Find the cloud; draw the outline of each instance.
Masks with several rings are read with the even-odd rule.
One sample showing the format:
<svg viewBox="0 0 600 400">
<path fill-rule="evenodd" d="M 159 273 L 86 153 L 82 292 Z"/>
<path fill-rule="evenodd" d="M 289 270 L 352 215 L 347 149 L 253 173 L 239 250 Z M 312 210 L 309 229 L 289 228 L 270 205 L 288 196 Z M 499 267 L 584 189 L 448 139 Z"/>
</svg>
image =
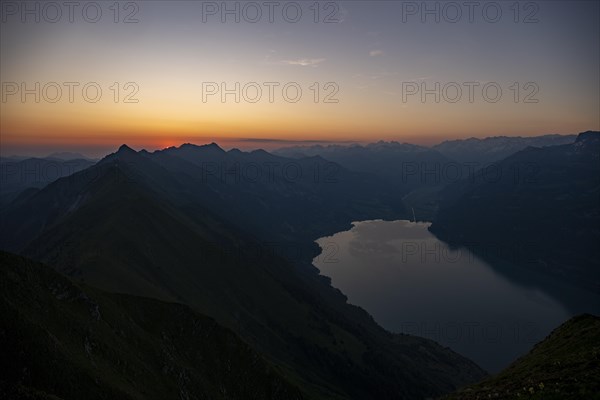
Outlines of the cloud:
<svg viewBox="0 0 600 400">
<path fill-rule="evenodd" d="M 308 66 L 315 67 L 319 65 L 321 63 L 325 61 L 325 59 L 324 58 L 316 59 L 309 59 L 303 58 L 305 59 L 287 60 L 282 60 L 281 63 L 288 65 Z"/>
<path fill-rule="evenodd" d="M 372 57 L 379 56 L 383 55 L 385 53 L 381 50 L 374 50 L 370 51 L 369 55 Z"/>
</svg>

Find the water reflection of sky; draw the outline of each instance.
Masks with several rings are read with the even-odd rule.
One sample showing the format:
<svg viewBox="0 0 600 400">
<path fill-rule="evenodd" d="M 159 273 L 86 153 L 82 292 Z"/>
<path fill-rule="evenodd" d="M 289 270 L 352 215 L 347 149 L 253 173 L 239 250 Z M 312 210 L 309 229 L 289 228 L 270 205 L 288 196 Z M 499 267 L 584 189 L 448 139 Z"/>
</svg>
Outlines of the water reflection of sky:
<svg viewBox="0 0 600 400">
<path fill-rule="evenodd" d="M 428 231 L 429 223 L 413 223 L 409 221 L 365 221 L 354 223 L 353 229 L 317 240 L 321 247 L 330 249 L 329 257 L 318 257 L 313 261 L 323 275 L 332 277 L 332 284 L 346 294 L 350 302 L 366 309 L 383 326 L 392 331 L 410 333 L 431 338 L 470 358 L 489 371 L 496 372 L 527 351 L 558 325 L 577 313 L 595 311 L 593 304 L 600 304 L 596 295 L 586 294 L 574 288 L 554 286 L 570 296 L 568 308 L 541 287 L 523 285 L 513 279 L 514 271 L 506 275 L 497 267 L 493 267 L 464 248 L 451 249 Z M 548 277 L 526 276 L 525 281 L 546 282 Z M 520 274 L 532 275 L 531 271 L 521 270 Z"/>
</svg>

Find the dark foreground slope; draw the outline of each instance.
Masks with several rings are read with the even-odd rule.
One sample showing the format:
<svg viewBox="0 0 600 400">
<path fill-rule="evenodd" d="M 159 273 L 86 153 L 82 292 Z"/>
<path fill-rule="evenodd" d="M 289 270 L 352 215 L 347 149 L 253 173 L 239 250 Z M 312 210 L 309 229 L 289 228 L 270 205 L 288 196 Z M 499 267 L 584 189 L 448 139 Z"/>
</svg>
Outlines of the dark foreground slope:
<svg viewBox="0 0 600 400">
<path fill-rule="evenodd" d="M 473 177 L 448 186 L 443 193 L 444 200 L 430 229 L 436 235 L 449 243 L 468 246 L 485 258 L 500 258 L 523 267 L 533 268 L 596 291 L 600 291 L 600 277 L 598 261 L 600 257 L 600 209 L 600 132 L 586 132 L 580 134 L 573 144 L 523 150 L 500 162 L 490 169 L 481 170 Z"/>
<path fill-rule="evenodd" d="M 48 267 L 8 253 L 0 252 L 0 361 L 0 398 L 7 399 L 137 399 L 283 399 L 302 399 L 303 395 L 266 361 L 233 333 L 209 318 L 196 313 L 187 306 L 132 296 L 111 294 L 74 283 Z"/>
<path fill-rule="evenodd" d="M 548 337 L 538 344 L 528 353 L 499 374 L 480 383 L 464 389 L 446 398 L 448 400 L 504 399 L 559 400 L 600 399 L 600 317 L 585 314 L 573 318 L 554 330 Z"/>
<path fill-rule="evenodd" d="M 293 265 L 257 238 L 268 236 L 276 243 L 282 237 L 303 237 L 317 228 L 302 230 L 295 216 L 304 215 L 307 222 L 311 204 L 317 204 L 324 222 L 335 217 L 334 199 L 339 196 L 336 189 L 280 180 L 250 185 L 225 184 L 202 179 L 202 172 L 177 156 L 161 156 L 157 162 L 152 156 L 124 148 L 86 171 L 56 182 L 12 205 L 10 211 L 2 215 L 2 246 L 13 248 L 66 274 L 108 291 L 151 297 L 185 304 L 234 331 L 256 350 L 276 365 L 313 399 L 420 399 L 444 394 L 481 379 L 485 373 L 470 361 L 432 341 L 408 335 L 394 335 L 378 326 L 364 310 L 347 304 L 346 298 L 313 270 Z M 348 221 L 357 205 L 349 198 L 338 219 Z M 254 228 L 269 209 L 273 210 L 271 220 L 262 224 L 269 228 L 258 232 Z M 250 223 L 238 226 L 230 215 L 245 212 Z M 276 216 L 295 212 L 285 223 Z M 240 199 L 248 199 L 249 209 L 238 204 Z"/>
</svg>

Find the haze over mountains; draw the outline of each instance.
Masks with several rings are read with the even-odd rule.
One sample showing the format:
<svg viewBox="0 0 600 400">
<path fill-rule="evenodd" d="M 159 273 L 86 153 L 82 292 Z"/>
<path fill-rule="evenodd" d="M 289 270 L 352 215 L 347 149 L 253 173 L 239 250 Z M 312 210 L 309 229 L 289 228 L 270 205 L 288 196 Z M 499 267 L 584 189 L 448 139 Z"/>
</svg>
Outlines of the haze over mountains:
<svg viewBox="0 0 600 400">
<path fill-rule="evenodd" d="M 91 160 L 82 158 L 65 159 L 49 157 L 45 158 L 20 158 L 16 159 L 4 158 L 0 160 L 0 181 L 2 184 L 0 190 L 0 206 L 9 202 L 25 189 L 34 188 L 41 188 L 57 179 L 71 175 L 74 173 L 92 166 L 95 162 Z"/>
<path fill-rule="evenodd" d="M 317 251 L 312 239 L 328 230 L 336 230 L 353 220 L 377 217 L 395 218 L 401 209 L 382 191 L 385 185 L 370 177 L 337 167 L 339 184 L 317 179 L 305 172 L 332 164 L 318 157 L 298 161 L 304 174 L 294 179 L 277 171 L 251 182 L 245 181 L 240 173 L 226 178 L 212 169 L 236 159 L 261 166 L 292 161 L 260 151 L 249 153 L 227 152 L 213 144 L 205 146 L 186 145 L 153 153 L 135 152 L 126 145 L 88 169 L 58 180 L 40 190 L 32 190 L 12 202 L 2 213 L 2 247 L 47 263 L 59 271 L 106 290 L 158 298 L 187 304 L 233 330 L 253 347 L 279 366 L 312 398 L 362 398 L 372 394 L 379 398 L 418 397 L 438 395 L 480 378 L 485 373 L 470 361 L 428 340 L 385 332 L 362 310 L 352 305 L 308 264 Z M 281 246 L 301 251 L 295 266 L 278 253 Z"/>
<path fill-rule="evenodd" d="M 304 153 L 292 148 L 273 154 L 263 151 L 224 150 L 214 143 L 201 146 L 187 144 L 154 152 L 136 151 L 125 145 L 103 159 L 50 182 L 36 184 L 14 177 L 0 211 L 0 248 L 46 264 L 58 272 L 9 254 L 2 255 L 10 279 L 6 287 L 24 284 L 35 298 L 47 299 L 51 317 L 39 325 L 24 320 L 25 342 L 46 349 L 54 339 L 39 334 L 78 314 L 76 333 L 62 332 L 58 342 L 80 341 L 90 328 L 103 355 L 96 359 L 78 348 L 74 353 L 91 359 L 83 362 L 78 355 L 68 360 L 86 379 L 94 375 L 92 360 L 111 369 L 123 359 L 122 349 L 131 345 L 127 331 L 167 350 L 171 371 L 187 371 L 177 378 L 169 372 L 160 384 L 165 393 L 195 387 L 206 395 L 223 386 L 233 394 L 247 389 L 251 380 L 261 384 L 251 387 L 258 398 L 268 392 L 275 399 L 298 394 L 307 399 L 423 398 L 443 395 L 480 380 L 487 374 L 469 360 L 430 340 L 385 331 L 363 310 L 347 303 L 346 297 L 310 264 L 319 251 L 313 240 L 346 228 L 352 221 L 374 219 L 412 219 L 416 211 L 433 220 L 432 231 L 453 244 L 468 245 L 473 241 L 516 244 L 535 238 L 541 246 L 525 250 L 524 260 L 536 259 L 535 268 L 597 291 L 598 253 L 590 248 L 599 236 L 599 132 L 585 132 L 574 138 L 547 136 L 533 141 L 543 147 L 529 148 L 530 138 L 517 145 L 511 139 L 501 152 L 497 140 L 441 146 L 465 157 L 458 161 L 438 150 L 403 144 L 381 142 L 366 146 L 314 147 Z M 197 318 L 201 326 L 211 325 L 204 315 L 217 321 L 220 337 L 209 336 L 208 344 L 219 346 L 221 334 L 226 336 L 234 351 L 245 355 L 234 368 L 246 369 L 249 361 L 261 365 L 247 381 L 224 382 L 219 357 L 212 380 L 202 381 L 181 352 L 169 329 L 149 317 L 155 309 L 166 315 L 175 312 L 172 323 L 189 333 L 188 318 Z M 488 143 L 494 155 L 519 147 L 518 151 L 494 164 L 502 170 L 513 172 L 491 181 L 484 168 L 455 178 L 442 173 L 444 166 L 464 163 L 473 144 L 473 155 Z M 82 293 L 115 317 L 100 323 L 68 301 Z M 133 399 L 142 388 L 104 376 L 100 386 Z M 143 370 L 150 381 L 165 361 L 141 358 L 128 372 Z M 15 315 L 22 306 L 42 315 L 34 300 L 24 297 L 6 304 L 3 315 Z M 51 290 L 57 282 L 68 291 L 67 304 Z M 42 390 L 75 390 L 72 385 L 54 387 L 45 382 Z M 23 391 L 39 379 L 23 380 Z M 129 296 L 142 296 L 182 306 Z M 209 351 L 199 343 L 198 354 Z M 514 165 L 521 167 L 515 182 Z M 103 291 L 130 295 L 117 296 Z"/>
<path fill-rule="evenodd" d="M 405 143 L 380 141 L 366 145 L 295 146 L 279 149 L 274 153 L 286 156 L 299 158 L 318 155 L 328 160 L 336 162 L 350 170 L 372 173 L 387 180 L 390 188 L 403 196 L 403 202 L 408 209 L 416 211 L 413 216 L 420 220 L 432 220 L 437 212 L 437 207 L 440 201 L 439 191 L 447 185 L 467 178 L 477 170 L 496 162 L 529 146 L 544 147 L 575 142 L 576 135 L 544 135 L 535 137 L 493 137 L 482 139 L 475 138 L 446 141 L 431 147 L 427 147 Z"/>
<path fill-rule="evenodd" d="M 420 173 L 422 166 L 435 169 L 437 166 L 451 162 L 451 159 L 432 149 L 416 145 L 394 142 L 378 142 L 363 146 L 359 145 L 345 146 L 334 145 L 330 146 L 293 147 L 280 149 L 275 153 L 292 157 L 320 156 L 328 160 L 338 163 L 349 170 L 367 172 L 384 178 L 392 185 L 391 189 L 396 190 L 405 195 L 420 187 L 440 184 L 440 174 L 431 174 L 423 178 Z"/>
<path fill-rule="evenodd" d="M 471 138 L 463 140 L 453 140 L 445 141 L 431 148 L 454 160 L 461 162 L 478 162 L 484 164 L 501 160 L 511 155 L 528 147 L 543 147 L 554 146 L 573 143 L 578 135 L 555 135 L 547 135 L 528 137 L 510 137 L 500 136 L 481 139 L 477 138 Z"/>
<path fill-rule="evenodd" d="M 481 139 L 477 138 L 461 139 L 444 141 L 436 145 L 429 147 L 405 143 L 381 141 L 365 145 L 332 145 L 296 146 L 286 147 L 276 150 L 276 154 L 292 157 L 303 157 L 319 155 L 329 160 L 337 162 L 351 169 L 362 170 L 369 169 L 376 171 L 388 167 L 387 162 L 426 162 L 437 161 L 446 162 L 453 161 L 463 163 L 478 163 L 477 167 L 500 160 L 528 147 L 545 147 L 573 143 L 578 135 L 543 135 L 531 137 L 508 137 L 500 136 Z"/>
</svg>

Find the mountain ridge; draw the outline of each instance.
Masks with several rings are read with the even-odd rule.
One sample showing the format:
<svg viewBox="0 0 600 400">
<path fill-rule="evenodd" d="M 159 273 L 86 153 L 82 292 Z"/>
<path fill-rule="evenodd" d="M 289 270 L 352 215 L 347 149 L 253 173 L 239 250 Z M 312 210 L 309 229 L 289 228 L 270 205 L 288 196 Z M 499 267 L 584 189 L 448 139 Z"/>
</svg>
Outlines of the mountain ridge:
<svg viewBox="0 0 600 400">
<path fill-rule="evenodd" d="M 253 258 L 253 249 L 265 249 L 262 239 L 281 236 L 287 229 L 298 238 L 310 237 L 321 228 L 295 233 L 295 229 L 272 226 L 262 236 L 250 225 L 242 227 L 223 217 L 235 205 L 229 200 L 268 194 L 291 203 L 291 208 L 282 210 L 282 215 L 344 196 L 343 187 L 321 185 L 312 181 L 287 182 L 278 177 L 270 184 L 224 183 L 215 177 L 202 181 L 201 168 L 179 158 L 172 151 L 153 154 L 124 151 L 108 155 L 89 171 L 55 181 L 2 215 L 3 232 L 11 232 L 10 237 L 2 236 L 2 245 L 23 241 L 23 253 L 77 279 L 106 290 L 158 298 L 187 304 L 236 332 L 255 349 L 277 365 L 316 398 L 360 399 L 370 395 L 382 398 L 420 398 L 447 392 L 483 376 L 484 372 L 471 362 L 433 342 L 406 335 L 394 335 L 380 328 L 364 310 L 347 304 L 347 299 L 309 266 L 293 265 L 283 256 L 266 251 Z M 303 213 L 290 221 L 292 228 L 308 223 Z M 30 231 L 15 235 L 13 226 L 21 226 L 25 220 Z M 344 172 L 350 181 L 363 182 L 363 176 Z M 353 209 L 341 210 L 340 221 L 347 220 Z M 294 198 L 308 198 L 311 203 L 294 202 Z M 312 250 L 303 254 L 302 259 L 311 259 Z M 272 207 L 265 210 L 271 214 L 280 212 Z M 325 204 L 322 215 L 332 211 Z M 269 156 L 268 160 L 286 160 Z M 257 160 L 245 152 L 250 161 Z M 350 201 L 346 207 L 357 207 Z M 360 196 L 373 195 L 367 191 Z"/>
<path fill-rule="evenodd" d="M 600 208 L 598 204 L 598 191 L 600 187 L 600 165 L 599 161 L 600 141 L 600 132 L 587 132 L 581 134 L 574 143 L 541 148 L 529 147 L 498 162 L 495 175 L 487 175 L 487 170 L 481 169 L 471 177 L 447 186 L 442 192 L 443 201 L 430 229 L 439 238 L 454 245 L 466 244 L 485 257 L 506 259 L 506 254 L 501 254 L 491 248 L 500 246 L 520 252 L 509 261 L 518 265 L 539 270 L 570 281 L 597 292 L 600 288 L 597 271 L 597 261 L 600 256 L 594 243 L 600 240 Z"/>
</svg>

